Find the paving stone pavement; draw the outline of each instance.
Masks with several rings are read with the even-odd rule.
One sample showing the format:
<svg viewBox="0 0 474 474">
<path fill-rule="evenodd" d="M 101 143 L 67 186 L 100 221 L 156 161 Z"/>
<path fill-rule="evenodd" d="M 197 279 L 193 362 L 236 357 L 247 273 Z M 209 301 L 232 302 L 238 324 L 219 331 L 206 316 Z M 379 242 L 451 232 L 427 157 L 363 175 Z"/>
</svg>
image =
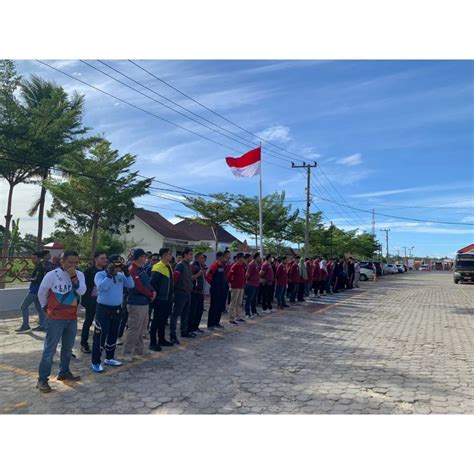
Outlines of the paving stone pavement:
<svg viewBox="0 0 474 474">
<path fill-rule="evenodd" d="M 82 376 L 81 383 L 61 383 L 53 377 L 51 383 L 56 390 L 50 394 L 40 394 L 35 388 L 37 369 L 42 350 L 43 334 L 15 334 L 14 329 L 20 325 L 18 315 L 0 316 L 0 413 L 53 413 L 214 414 L 300 413 L 309 414 L 385 414 L 474 413 L 474 392 L 473 385 L 474 285 L 453 285 L 451 274 L 418 272 L 384 277 L 376 283 L 363 282 L 360 289 L 309 302 L 233 327 L 227 324 L 227 316 L 223 316 L 227 328 L 205 335 L 116 369 L 109 368 L 103 375 L 89 372 L 90 358 L 80 353 L 78 340 L 76 348 L 77 359 L 72 361 L 72 371 Z"/>
</svg>

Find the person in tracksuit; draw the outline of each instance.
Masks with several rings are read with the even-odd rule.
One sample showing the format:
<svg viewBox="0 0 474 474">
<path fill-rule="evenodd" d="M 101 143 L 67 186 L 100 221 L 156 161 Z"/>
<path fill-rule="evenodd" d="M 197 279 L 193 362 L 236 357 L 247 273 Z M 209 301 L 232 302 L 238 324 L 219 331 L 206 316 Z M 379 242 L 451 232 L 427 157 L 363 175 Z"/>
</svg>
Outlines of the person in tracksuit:
<svg viewBox="0 0 474 474">
<path fill-rule="evenodd" d="M 172 256 L 169 248 L 161 248 L 159 252 L 160 261 L 154 264 L 152 268 L 150 283 L 156 294 L 153 304 L 153 316 L 150 328 L 150 350 L 155 351 L 161 351 L 162 347 L 173 346 L 172 342 L 166 340 L 165 336 L 166 322 L 171 313 L 173 303 L 174 291 L 173 270 L 171 264 Z"/>
<path fill-rule="evenodd" d="M 104 364 L 109 366 L 116 367 L 123 365 L 114 358 L 119 328 L 121 321 L 121 309 L 123 301 L 123 294 L 124 288 L 134 288 L 134 282 L 129 273 L 128 268 L 124 263 L 120 255 L 112 255 L 108 257 L 109 263 L 108 267 L 104 270 L 99 272 L 95 275 L 94 281 L 98 291 L 96 314 L 94 322 L 95 329 L 93 337 L 92 360 L 91 369 L 95 372 L 100 373 L 104 371 L 101 361 L 101 355 L 104 349 L 106 354 Z"/>
<path fill-rule="evenodd" d="M 94 264 L 88 267 L 84 272 L 85 280 L 87 288 L 85 293 L 81 298 L 81 303 L 85 310 L 85 317 L 82 328 L 81 335 L 81 350 L 83 353 L 90 354 L 91 352 L 89 345 L 89 333 L 95 317 L 97 301 L 97 289 L 94 282 L 95 275 L 100 271 L 104 270 L 107 265 L 107 257 L 105 253 L 98 251 L 94 257 Z"/>
<path fill-rule="evenodd" d="M 226 259 L 226 255 L 219 251 L 216 255 L 216 260 L 210 267 L 206 279 L 210 286 L 210 306 L 208 312 L 208 318 L 207 327 L 211 330 L 215 328 L 224 328 L 220 323 L 221 316 L 224 308 L 227 296 L 228 283 L 225 274 L 225 269 L 224 262 Z"/>
</svg>

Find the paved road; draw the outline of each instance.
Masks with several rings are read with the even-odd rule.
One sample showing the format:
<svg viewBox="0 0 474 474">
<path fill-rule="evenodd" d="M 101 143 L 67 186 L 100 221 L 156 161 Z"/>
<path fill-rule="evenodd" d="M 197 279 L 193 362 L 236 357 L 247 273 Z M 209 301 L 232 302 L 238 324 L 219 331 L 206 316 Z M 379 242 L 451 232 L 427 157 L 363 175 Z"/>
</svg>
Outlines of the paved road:
<svg viewBox="0 0 474 474">
<path fill-rule="evenodd" d="M 474 286 L 452 284 L 451 274 L 420 273 L 389 276 L 376 283 L 365 282 L 361 289 L 344 293 L 325 301 L 309 302 L 286 311 L 245 323 L 236 328 L 227 325 L 225 330 L 207 334 L 139 361 L 99 374 L 88 372 L 89 360 L 77 350 L 78 359 L 72 362 L 72 370 L 83 377 L 82 382 L 67 385 L 52 379 L 52 386 L 58 390 L 50 394 L 41 394 L 35 389 L 36 371 L 41 353 L 43 336 L 35 334 L 17 335 L 12 331 L 18 326 L 18 319 L 0 318 L 0 413 L 346 413 L 474 413 L 474 391 L 473 384 Z"/>
</svg>

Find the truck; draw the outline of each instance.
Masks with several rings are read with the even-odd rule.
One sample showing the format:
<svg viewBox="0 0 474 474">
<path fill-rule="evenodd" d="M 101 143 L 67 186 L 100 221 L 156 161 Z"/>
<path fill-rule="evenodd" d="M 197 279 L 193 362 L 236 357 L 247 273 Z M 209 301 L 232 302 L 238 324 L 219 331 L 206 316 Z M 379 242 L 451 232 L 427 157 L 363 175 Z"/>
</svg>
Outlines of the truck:
<svg viewBox="0 0 474 474">
<path fill-rule="evenodd" d="M 453 279 L 455 284 L 458 284 L 460 282 L 474 282 L 474 253 L 468 252 L 470 253 L 457 253 L 454 260 L 453 271 Z"/>
</svg>

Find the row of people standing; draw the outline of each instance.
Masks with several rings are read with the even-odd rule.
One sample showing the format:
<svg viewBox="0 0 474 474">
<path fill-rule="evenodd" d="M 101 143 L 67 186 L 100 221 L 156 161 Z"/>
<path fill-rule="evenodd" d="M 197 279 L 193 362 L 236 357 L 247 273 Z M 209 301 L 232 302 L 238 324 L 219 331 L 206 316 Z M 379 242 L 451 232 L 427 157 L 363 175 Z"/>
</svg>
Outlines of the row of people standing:
<svg viewBox="0 0 474 474">
<path fill-rule="evenodd" d="M 136 249 L 127 264 L 119 255 L 96 254 L 93 265 L 83 273 L 77 269 L 78 255 L 75 251 L 64 252 L 60 267 L 46 274 L 38 291 L 39 304 L 47 311 L 48 320 L 44 351 L 39 369 L 38 388 L 45 393 L 51 390 L 48 384 L 53 356 L 61 339 L 61 361 L 58 379 L 74 381 L 80 379 L 70 373 L 69 366 L 77 325 L 77 305 L 81 296 L 86 313 L 81 335 L 81 351 L 91 354 L 91 367 L 94 372 L 103 373 L 102 355 L 105 351 L 104 365 L 115 367 L 123 365 L 115 357 L 117 338 L 126 325 L 122 360 L 128 362 L 145 355 L 144 340 L 149 331 L 149 351 L 159 351 L 164 347 L 180 343 L 177 334 L 177 321 L 180 320 L 180 337 L 191 338 L 204 331 L 199 327 L 203 315 L 205 281 L 209 286 L 210 302 L 207 325 L 209 330 L 222 329 L 221 318 L 225 311 L 230 290 L 229 323 L 235 325 L 245 321 L 242 314 L 244 294 L 246 318 L 258 317 L 257 302 L 261 296 L 263 313 L 273 313 L 272 304 L 276 296 L 279 308 L 289 307 L 285 301 L 285 293 L 293 303 L 296 297 L 301 301 L 312 286 L 316 294 L 327 290 L 327 280 L 331 281 L 331 260 L 327 265 L 323 259 L 308 259 L 304 263 L 298 256 L 274 259 L 268 254 L 263 261 L 260 254 L 237 254 L 232 264 L 230 251 L 217 253 L 215 262 L 207 269 L 205 255 L 199 253 L 194 257 L 191 249 L 185 249 L 179 261 L 174 263 L 170 248 L 162 248 L 159 253 L 149 256 L 141 249 Z M 335 283 L 329 286 L 338 291 L 340 275 L 338 269 L 341 262 L 334 264 Z M 92 351 L 88 344 L 90 328 L 94 324 Z M 316 277 L 317 268 L 329 278 Z M 169 318 L 169 340 L 165 335 L 166 325 Z"/>
</svg>

